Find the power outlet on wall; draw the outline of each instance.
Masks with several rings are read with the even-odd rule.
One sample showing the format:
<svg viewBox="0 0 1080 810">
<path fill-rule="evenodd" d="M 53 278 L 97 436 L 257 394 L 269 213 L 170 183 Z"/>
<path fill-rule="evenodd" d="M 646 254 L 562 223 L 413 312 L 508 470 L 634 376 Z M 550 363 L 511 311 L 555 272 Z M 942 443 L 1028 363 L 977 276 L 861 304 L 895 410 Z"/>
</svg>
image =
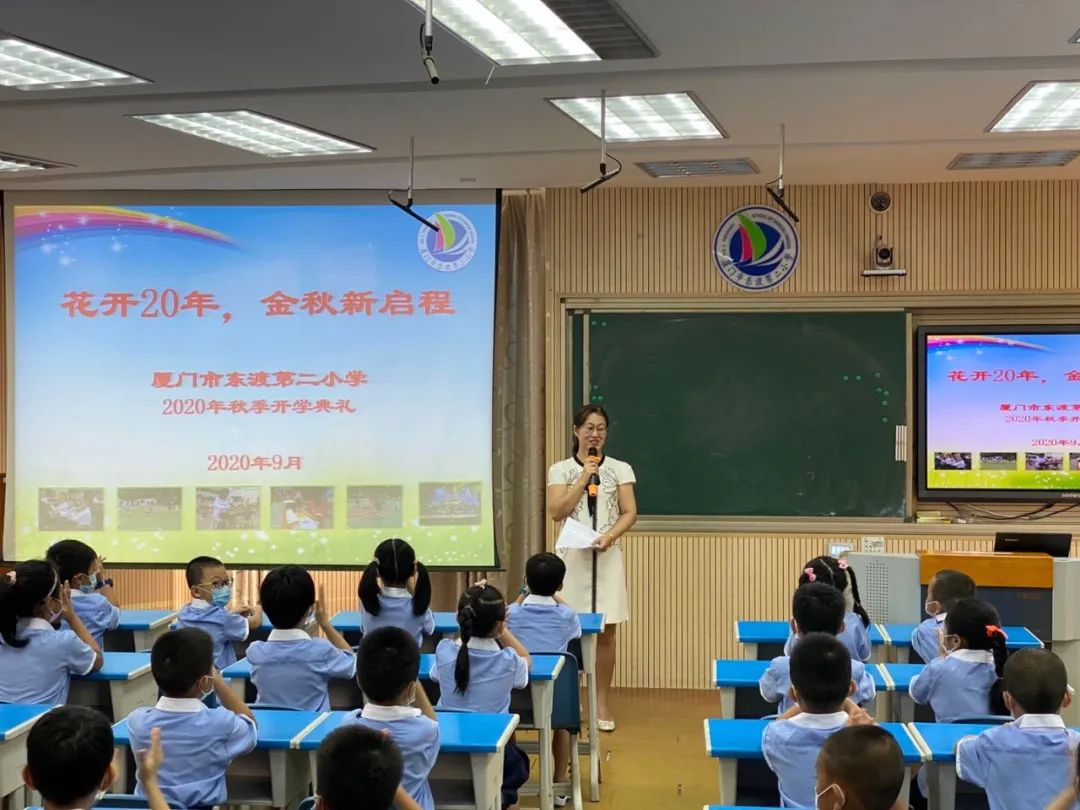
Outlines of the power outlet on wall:
<svg viewBox="0 0 1080 810">
<path fill-rule="evenodd" d="M 885 553 L 885 538 L 882 536 L 865 536 L 861 538 L 861 552 L 866 553 L 874 553 L 881 554 Z"/>
</svg>

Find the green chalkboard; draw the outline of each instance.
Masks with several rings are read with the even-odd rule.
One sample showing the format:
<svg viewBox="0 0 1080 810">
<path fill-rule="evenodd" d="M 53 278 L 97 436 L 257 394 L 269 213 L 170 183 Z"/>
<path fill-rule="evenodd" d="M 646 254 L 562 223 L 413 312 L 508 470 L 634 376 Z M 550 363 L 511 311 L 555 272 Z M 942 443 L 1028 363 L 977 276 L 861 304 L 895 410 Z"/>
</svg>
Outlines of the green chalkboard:
<svg viewBox="0 0 1080 810">
<path fill-rule="evenodd" d="M 588 320 L 588 400 L 605 405 L 612 419 L 608 450 L 635 467 L 639 513 L 643 515 L 864 516 L 903 516 L 905 509 L 905 464 L 896 460 L 896 427 L 906 422 L 906 322 L 902 312 L 729 314 L 721 313 L 589 313 L 578 317 Z"/>
</svg>

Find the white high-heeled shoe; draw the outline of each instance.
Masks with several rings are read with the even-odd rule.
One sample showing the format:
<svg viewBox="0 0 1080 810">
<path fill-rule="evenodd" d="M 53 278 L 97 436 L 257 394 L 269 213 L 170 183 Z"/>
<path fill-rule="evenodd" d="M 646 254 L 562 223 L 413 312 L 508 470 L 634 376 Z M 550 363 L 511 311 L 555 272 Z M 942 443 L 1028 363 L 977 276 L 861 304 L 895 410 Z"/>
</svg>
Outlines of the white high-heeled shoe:
<svg viewBox="0 0 1080 810">
<path fill-rule="evenodd" d="M 612 719 L 598 719 L 598 729 L 602 732 L 614 732 L 616 728 L 616 722 Z"/>
</svg>

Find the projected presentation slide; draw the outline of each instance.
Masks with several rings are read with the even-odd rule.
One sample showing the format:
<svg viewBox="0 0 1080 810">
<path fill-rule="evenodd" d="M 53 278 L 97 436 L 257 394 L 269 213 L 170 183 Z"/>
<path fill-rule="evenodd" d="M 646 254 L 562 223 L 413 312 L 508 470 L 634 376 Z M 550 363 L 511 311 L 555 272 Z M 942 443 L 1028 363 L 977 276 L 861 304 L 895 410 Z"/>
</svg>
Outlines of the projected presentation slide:
<svg viewBox="0 0 1080 810">
<path fill-rule="evenodd" d="M 926 480 L 928 489 L 1007 491 L 1080 490 L 1080 332 L 1042 332 L 1007 334 L 924 334 Z"/>
<path fill-rule="evenodd" d="M 417 206 L 417 212 L 439 225 L 437 233 L 388 205 L 50 205 L 13 207 L 12 240 L 11 430 L 6 558 L 40 557 L 57 538 L 81 538 L 114 563 L 180 564 L 199 554 L 215 555 L 234 565 L 362 566 L 382 538 L 404 537 L 427 565 L 487 567 L 494 563 L 491 472 L 491 416 L 496 207 L 494 203 Z"/>
</svg>

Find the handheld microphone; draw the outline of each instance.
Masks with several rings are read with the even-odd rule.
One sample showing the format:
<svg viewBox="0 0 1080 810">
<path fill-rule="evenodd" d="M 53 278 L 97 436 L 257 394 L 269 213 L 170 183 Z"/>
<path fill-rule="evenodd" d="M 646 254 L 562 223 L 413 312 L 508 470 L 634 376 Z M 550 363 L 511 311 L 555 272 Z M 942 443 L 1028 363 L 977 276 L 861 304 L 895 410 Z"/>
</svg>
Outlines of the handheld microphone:
<svg viewBox="0 0 1080 810">
<path fill-rule="evenodd" d="M 589 497 L 595 499 L 598 495 L 600 480 L 599 474 L 593 473 L 590 478 L 587 491 Z M 598 449 L 594 447 L 590 447 L 587 452 L 587 456 L 589 460 L 599 460 L 599 453 Z"/>
</svg>

